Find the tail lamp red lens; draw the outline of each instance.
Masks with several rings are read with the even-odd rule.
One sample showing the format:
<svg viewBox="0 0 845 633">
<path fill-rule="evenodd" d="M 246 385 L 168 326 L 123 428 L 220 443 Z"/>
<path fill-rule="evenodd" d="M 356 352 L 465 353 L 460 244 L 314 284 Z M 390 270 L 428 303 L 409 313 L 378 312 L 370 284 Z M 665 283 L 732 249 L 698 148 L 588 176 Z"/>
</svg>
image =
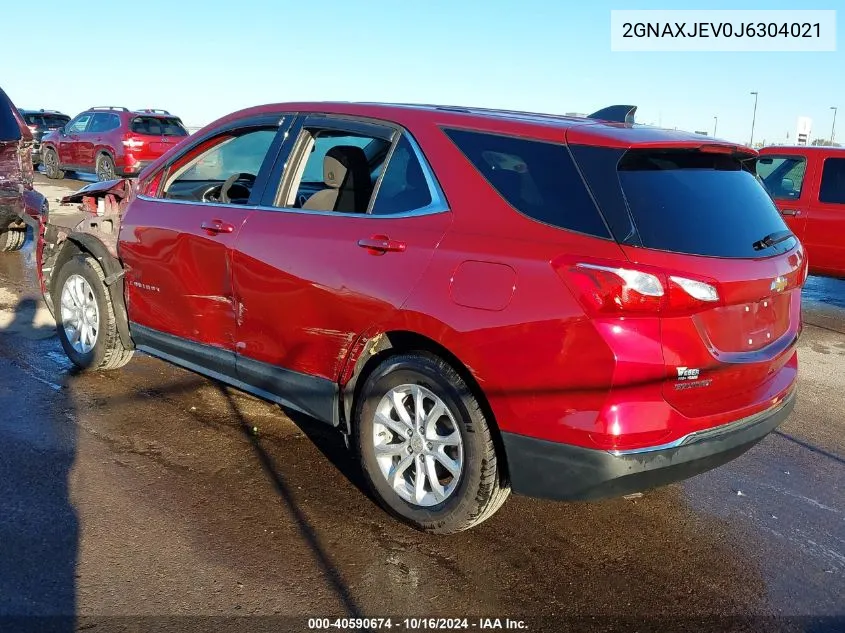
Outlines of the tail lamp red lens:
<svg viewBox="0 0 845 633">
<path fill-rule="evenodd" d="M 554 267 L 587 311 L 592 314 L 609 316 L 630 314 L 643 315 L 649 314 L 667 316 L 693 313 L 719 305 L 721 301 L 716 283 L 712 280 L 695 279 L 658 270 L 625 265 L 619 266 L 586 262 L 564 263 L 554 262 Z"/>
</svg>

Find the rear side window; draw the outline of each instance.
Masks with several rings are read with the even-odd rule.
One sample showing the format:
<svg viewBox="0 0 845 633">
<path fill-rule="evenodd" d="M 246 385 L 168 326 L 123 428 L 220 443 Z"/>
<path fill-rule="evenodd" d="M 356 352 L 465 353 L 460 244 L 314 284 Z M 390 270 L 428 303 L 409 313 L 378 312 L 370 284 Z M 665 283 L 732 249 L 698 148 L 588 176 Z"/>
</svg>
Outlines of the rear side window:
<svg viewBox="0 0 845 633">
<path fill-rule="evenodd" d="M 800 196 L 806 171 L 806 159 L 802 157 L 762 156 L 757 161 L 757 173 L 766 188 L 774 199 L 797 200 Z"/>
<path fill-rule="evenodd" d="M 116 129 L 120 126 L 120 120 L 118 115 L 109 113 L 98 113 L 94 115 L 87 132 L 96 133 L 101 133 Z"/>
<path fill-rule="evenodd" d="M 519 212 L 537 221 L 560 228 L 604 238 L 611 237 L 575 166 L 568 150 L 564 145 L 485 133 L 451 129 L 445 129 L 445 133 L 465 155 L 475 167 L 506 201 Z"/>
<path fill-rule="evenodd" d="M 140 116 L 132 119 L 130 126 L 131 131 L 137 134 L 155 136 L 188 136 L 187 132 L 178 119 L 174 117 L 164 117 Z"/>
<path fill-rule="evenodd" d="M 432 196 L 422 168 L 410 143 L 404 135 L 399 140 L 390 158 L 381 181 L 376 198 L 371 211 L 372 215 L 390 215 L 408 212 L 426 207 L 432 203 Z"/>
<path fill-rule="evenodd" d="M 845 204 L 845 159 L 839 158 L 827 158 L 824 163 L 819 198 L 820 202 L 839 204 Z"/>
<path fill-rule="evenodd" d="M 671 151 L 631 150 L 624 155 L 618 165 L 618 178 L 643 247 L 687 254 L 735 258 L 769 256 L 771 249 L 784 251 L 794 247 L 794 240 L 786 240 L 766 250 L 755 250 L 754 244 L 767 236 L 788 230 L 770 198 L 755 176 L 746 169 L 742 162 L 730 155 L 692 151 Z"/>
</svg>

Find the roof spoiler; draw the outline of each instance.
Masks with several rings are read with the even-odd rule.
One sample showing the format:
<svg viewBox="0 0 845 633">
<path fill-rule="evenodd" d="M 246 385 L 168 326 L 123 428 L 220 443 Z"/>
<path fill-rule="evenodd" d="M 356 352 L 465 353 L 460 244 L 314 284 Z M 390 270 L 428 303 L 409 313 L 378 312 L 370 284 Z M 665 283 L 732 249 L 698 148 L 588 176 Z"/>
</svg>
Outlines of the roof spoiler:
<svg viewBox="0 0 845 633">
<path fill-rule="evenodd" d="M 630 105 L 612 105 L 590 114 L 587 118 L 605 121 L 630 124 L 634 124 L 634 117 L 638 106 Z"/>
</svg>

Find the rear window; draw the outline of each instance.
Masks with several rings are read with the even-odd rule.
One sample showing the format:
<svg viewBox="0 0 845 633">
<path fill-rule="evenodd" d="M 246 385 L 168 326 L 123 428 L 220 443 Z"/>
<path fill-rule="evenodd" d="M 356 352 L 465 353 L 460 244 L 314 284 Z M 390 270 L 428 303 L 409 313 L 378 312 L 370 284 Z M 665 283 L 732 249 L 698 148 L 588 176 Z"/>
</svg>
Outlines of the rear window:
<svg viewBox="0 0 845 633">
<path fill-rule="evenodd" d="M 37 126 L 40 128 L 53 129 L 57 129 L 63 126 L 70 121 L 70 117 L 62 115 L 35 113 L 27 113 L 24 117 L 27 124 Z"/>
<path fill-rule="evenodd" d="M 471 131 L 448 129 L 444 132 L 465 155 L 475 167 L 507 202 L 519 212 L 542 223 L 603 238 L 610 238 L 609 233 L 579 174 L 565 145 Z"/>
<path fill-rule="evenodd" d="M 21 139 L 21 131 L 20 126 L 13 112 L 14 106 L 11 101 L 0 88 L 0 141 L 16 141 Z"/>
<path fill-rule="evenodd" d="M 130 128 L 132 132 L 143 135 L 160 136 L 188 136 L 187 132 L 178 119 L 174 117 L 163 117 L 142 116 L 132 119 Z"/>
<path fill-rule="evenodd" d="M 771 199 L 756 177 L 736 158 L 730 155 L 687 151 L 631 150 L 624 155 L 618 165 L 618 176 L 633 221 L 644 247 L 687 254 L 736 258 L 765 256 L 792 248 L 796 240 L 790 239 L 764 250 L 755 250 L 754 244 L 767 236 L 788 230 Z"/>
<path fill-rule="evenodd" d="M 65 125 L 70 121 L 70 117 L 66 116 L 58 115 L 45 114 L 43 117 L 43 125 L 48 129 L 52 130 L 61 128 Z"/>
</svg>

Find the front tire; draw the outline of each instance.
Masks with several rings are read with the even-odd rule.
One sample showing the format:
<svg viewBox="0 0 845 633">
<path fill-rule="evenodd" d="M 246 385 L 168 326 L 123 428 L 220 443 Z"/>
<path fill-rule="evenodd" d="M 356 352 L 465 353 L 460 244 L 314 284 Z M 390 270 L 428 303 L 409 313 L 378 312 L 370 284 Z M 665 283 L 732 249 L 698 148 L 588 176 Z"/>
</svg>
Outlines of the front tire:
<svg viewBox="0 0 845 633">
<path fill-rule="evenodd" d="M 96 174 L 98 181 L 106 181 L 115 179 L 116 175 L 114 161 L 108 154 L 101 154 L 97 157 L 96 166 Z"/>
<path fill-rule="evenodd" d="M 57 325 L 58 337 L 69 359 L 79 368 L 85 370 L 106 370 L 120 368 L 132 359 L 133 351 L 125 348 L 120 339 L 112 301 L 104 282 L 105 277 L 101 267 L 93 257 L 84 253 L 75 256 L 65 262 L 59 270 L 51 293 Z"/>
<path fill-rule="evenodd" d="M 415 353 L 387 358 L 367 378 L 356 404 L 354 424 L 356 443 L 365 477 L 378 500 L 390 512 L 415 528 L 428 532 L 446 534 L 468 529 L 484 521 L 497 511 L 508 497 L 511 488 L 505 483 L 489 424 L 478 401 L 461 376 L 445 360 L 432 355 Z"/>
<path fill-rule="evenodd" d="M 0 252 L 7 252 L 18 251 L 23 247 L 26 237 L 26 230 L 18 229 L 8 229 L 0 231 Z"/>
<path fill-rule="evenodd" d="M 53 179 L 64 179 L 65 173 L 60 167 L 57 153 L 52 149 L 44 149 L 43 160 L 44 170 L 47 177 Z"/>
</svg>

